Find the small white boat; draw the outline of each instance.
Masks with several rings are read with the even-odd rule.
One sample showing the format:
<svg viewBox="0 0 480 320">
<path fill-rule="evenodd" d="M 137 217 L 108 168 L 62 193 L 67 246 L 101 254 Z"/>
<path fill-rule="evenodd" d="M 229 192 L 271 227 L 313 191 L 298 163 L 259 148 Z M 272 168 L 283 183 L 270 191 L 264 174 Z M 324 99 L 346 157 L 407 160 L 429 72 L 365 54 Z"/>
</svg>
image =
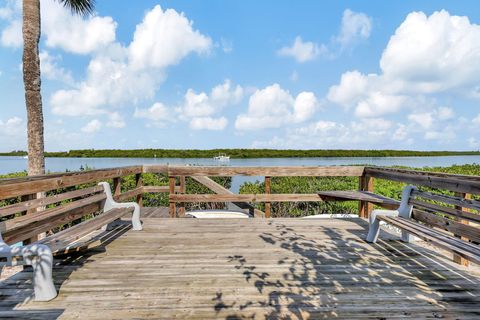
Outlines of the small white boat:
<svg viewBox="0 0 480 320">
<path fill-rule="evenodd" d="M 213 159 L 217 161 L 228 161 L 230 160 L 230 156 L 225 155 L 227 154 L 222 153 L 220 154 L 219 155 L 214 157 Z"/>
<path fill-rule="evenodd" d="M 26 155 L 21 158 L 25 159 L 28 159 L 28 155 Z"/>
</svg>

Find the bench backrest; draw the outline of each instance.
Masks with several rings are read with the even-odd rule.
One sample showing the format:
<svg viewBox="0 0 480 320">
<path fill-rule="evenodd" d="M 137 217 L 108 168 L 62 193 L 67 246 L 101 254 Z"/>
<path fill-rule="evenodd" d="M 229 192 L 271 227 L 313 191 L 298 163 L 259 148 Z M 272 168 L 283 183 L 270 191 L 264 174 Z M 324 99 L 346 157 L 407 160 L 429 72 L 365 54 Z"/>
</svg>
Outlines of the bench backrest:
<svg viewBox="0 0 480 320">
<path fill-rule="evenodd" d="M 59 193 L 47 193 L 45 197 L 36 199 L 26 199 L 23 197 L 22 201 L 0 207 L 0 240 L 3 239 L 7 244 L 11 244 L 29 239 L 41 233 L 46 232 L 55 228 L 64 226 L 68 227 L 71 222 L 78 220 L 87 215 L 96 213 L 102 210 L 106 196 L 103 185 L 101 185 Z"/>
<path fill-rule="evenodd" d="M 480 243 L 480 201 L 462 197 L 418 190 L 417 188 L 411 188 L 408 198 L 408 205 L 412 208 L 411 213 L 411 218 L 433 227 L 437 228 L 468 239 L 476 243 Z M 404 198 L 401 202 L 405 203 Z"/>
</svg>

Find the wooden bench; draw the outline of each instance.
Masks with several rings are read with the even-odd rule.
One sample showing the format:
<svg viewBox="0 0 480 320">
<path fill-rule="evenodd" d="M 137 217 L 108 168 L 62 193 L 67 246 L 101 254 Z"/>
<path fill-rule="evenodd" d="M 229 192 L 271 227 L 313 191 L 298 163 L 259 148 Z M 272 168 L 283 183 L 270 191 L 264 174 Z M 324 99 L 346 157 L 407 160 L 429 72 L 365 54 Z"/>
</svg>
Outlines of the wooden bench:
<svg viewBox="0 0 480 320">
<path fill-rule="evenodd" d="M 473 200 L 452 196 L 421 191 L 413 186 L 406 186 L 403 191 L 400 207 L 396 210 L 374 210 L 369 217 L 369 230 L 366 241 L 374 243 L 378 240 L 381 220 L 402 230 L 402 241 L 411 242 L 414 236 L 453 253 L 469 261 L 480 263 L 480 213 L 480 201 Z M 477 213 L 467 211 L 463 208 L 476 211 Z"/>
<path fill-rule="evenodd" d="M 140 219 L 140 208 L 137 203 L 117 203 L 113 199 L 109 183 L 101 182 L 96 186 L 62 193 L 42 198 L 20 202 L 0 208 L 0 216 L 3 220 L 0 224 L 0 268 L 4 266 L 29 265 L 33 266 L 33 282 L 36 301 L 48 301 L 56 297 L 57 293 L 53 283 L 52 272 L 53 254 L 66 252 L 70 249 L 81 244 L 81 240 L 89 234 L 99 229 L 107 230 L 117 220 L 127 214 L 132 212 L 132 230 L 142 230 Z M 62 225 L 69 227 L 46 238 L 26 245 L 19 245 L 21 241 L 25 241 L 37 235 Z M 88 214 L 98 213 L 102 213 L 90 219 L 70 227 L 67 224 L 83 217 Z M 36 209 L 55 204 L 59 205 L 39 211 Z M 28 214 L 17 216 L 23 212 Z"/>
<path fill-rule="evenodd" d="M 348 191 L 322 191 L 318 192 L 319 197 L 324 201 L 353 201 L 355 200 L 372 203 L 378 205 L 382 207 L 391 208 L 396 208 L 400 205 L 400 201 L 380 195 L 367 191 L 353 190 Z"/>
</svg>

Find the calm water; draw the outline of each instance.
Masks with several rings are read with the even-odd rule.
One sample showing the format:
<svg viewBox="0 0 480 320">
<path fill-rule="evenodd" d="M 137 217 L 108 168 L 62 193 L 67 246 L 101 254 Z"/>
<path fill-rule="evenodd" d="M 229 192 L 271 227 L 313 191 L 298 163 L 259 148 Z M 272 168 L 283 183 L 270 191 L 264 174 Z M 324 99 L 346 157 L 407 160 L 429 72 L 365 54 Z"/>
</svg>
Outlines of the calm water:
<svg viewBox="0 0 480 320">
<path fill-rule="evenodd" d="M 337 157 L 327 158 L 323 157 L 313 158 L 266 158 L 244 159 L 233 159 L 223 164 L 208 158 L 192 158 L 188 159 L 176 158 L 46 158 L 46 170 L 53 172 L 61 172 L 67 170 L 76 171 L 82 166 L 98 169 L 143 164 L 176 164 L 209 165 L 250 166 L 304 166 L 337 165 L 367 164 L 381 166 L 390 166 L 397 165 L 413 167 L 438 166 L 445 166 L 480 163 L 480 156 L 443 156 L 439 157 L 359 157 L 355 158 L 343 157 Z M 0 174 L 23 171 L 27 169 L 27 160 L 20 157 L 0 157 Z M 237 192 L 240 185 L 246 181 L 254 181 L 261 178 L 253 177 L 235 177 L 232 183 L 232 191 Z"/>
</svg>

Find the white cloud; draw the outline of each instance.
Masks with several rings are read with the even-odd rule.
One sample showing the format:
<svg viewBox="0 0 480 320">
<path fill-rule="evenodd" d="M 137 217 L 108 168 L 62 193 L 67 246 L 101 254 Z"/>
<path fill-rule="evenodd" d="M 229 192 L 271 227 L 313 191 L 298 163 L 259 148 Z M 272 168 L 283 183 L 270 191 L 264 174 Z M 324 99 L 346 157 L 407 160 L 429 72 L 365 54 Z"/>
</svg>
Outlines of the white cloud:
<svg viewBox="0 0 480 320">
<path fill-rule="evenodd" d="M 471 149 L 477 149 L 477 151 L 480 147 L 480 140 L 476 139 L 478 138 L 470 137 L 468 140 L 469 147 L 473 148 Z"/>
<path fill-rule="evenodd" d="M 221 130 L 225 129 L 228 123 L 228 120 L 224 117 L 217 118 L 207 117 L 198 117 L 190 120 L 189 127 L 194 130 Z"/>
<path fill-rule="evenodd" d="M 472 121 L 474 125 L 476 125 L 480 126 L 480 114 L 478 114 Z"/>
<path fill-rule="evenodd" d="M 398 125 L 396 128 L 392 122 L 381 118 L 373 118 L 369 119 L 364 119 L 359 122 L 353 122 L 345 124 L 337 122 L 323 120 L 311 123 L 306 126 L 287 130 L 284 139 L 277 136 L 269 140 L 261 141 L 262 140 L 255 141 L 251 146 L 255 148 L 354 148 L 355 146 L 379 148 L 391 148 L 394 132 L 398 131 Z M 397 136 L 396 145 L 402 145 Z M 373 130 L 365 130 L 365 128 L 376 128 Z M 406 136 L 401 140 L 406 140 Z M 408 143 L 408 140 L 403 143 Z"/>
<path fill-rule="evenodd" d="M 61 57 L 56 57 L 52 56 L 46 51 L 41 51 L 39 55 L 41 67 L 42 76 L 50 80 L 54 80 L 66 83 L 66 84 L 73 85 L 74 83 L 73 76 L 72 78 L 71 72 L 67 71 L 63 68 L 58 66 L 57 61 L 59 61 Z"/>
<path fill-rule="evenodd" d="M 372 27 L 371 18 L 364 13 L 354 12 L 349 9 L 346 9 L 343 14 L 340 30 L 338 35 L 332 37 L 330 43 L 326 44 L 319 44 L 309 41 L 303 41 L 301 36 L 297 36 L 291 46 L 286 46 L 277 51 L 277 54 L 281 56 L 293 57 L 297 62 L 302 63 L 313 60 L 320 56 L 325 56 L 333 58 L 337 55 L 336 51 L 338 51 L 338 42 L 340 45 L 342 50 L 353 45 L 362 39 L 367 39 L 370 35 Z"/>
<path fill-rule="evenodd" d="M 312 42 L 304 42 L 300 36 L 297 36 L 295 39 L 293 44 L 289 47 L 284 47 L 280 49 L 277 53 L 281 56 L 286 56 L 293 57 L 296 61 L 301 63 L 312 60 L 319 56 L 319 55 L 327 52 L 327 48 L 323 45 L 318 45 Z"/>
<path fill-rule="evenodd" d="M 115 32 L 117 25 L 113 18 L 108 16 L 103 17 L 95 16 L 83 17 L 78 15 L 74 15 L 65 7 L 56 1 L 50 0 L 41 0 L 41 7 L 42 31 L 46 38 L 46 46 L 54 48 L 60 48 L 68 52 L 79 54 L 86 54 L 94 52 L 104 48 L 115 41 Z"/>
<path fill-rule="evenodd" d="M 430 94 L 447 91 L 471 95 L 480 78 L 480 26 L 470 23 L 467 17 L 452 16 L 446 11 L 434 12 L 429 18 L 424 13 L 414 12 L 409 14 L 390 39 L 380 61 L 381 73 L 365 75 L 357 71 L 348 71 L 343 74 L 338 85 L 330 87 L 327 97 L 330 101 L 348 108 L 354 106 L 356 115 L 360 117 L 377 117 L 385 114 L 397 112 L 405 108 L 411 108 L 422 105 Z M 439 118 L 445 119 L 454 117 L 453 111 L 448 108 L 437 111 Z"/>
<path fill-rule="evenodd" d="M 25 124 L 23 120 L 24 119 L 22 119 L 18 117 L 14 117 L 10 118 L 5 121 L 0 120 L 0 131 L 2 135 L 9 136 L 15 136 L 26 130 Z"/>
<path fill-rule="evenodd" d="M 343 14 L 340 32 L 336 39 L 342 46 L 342 47 L 346 47 L 354 43 L 360 39 L 367 39 L 370 35 L 372 27 L 372 22 L 371 18 L 364 13 L 360 13 L 351 11 L 350 9 L 346 9 Z"/>
<path fill-rule="evenodd" d="M 258 90 L 251 95 L 249 99 L 248 109 L 247 113 L 238 115 L 235 124 L 235 128 L 239 130 L 254 130 L 268 128 L 277 128 L 283 125 L 291 123 L 299 123 L 308 120 L 312 116 L 319 106 L 319 102 L 313 93 L 309 92 L 302 92 L 295 98 L 287 91 L 283 90 L 278 84 L 274 84 L 263 89 Z"/>
<path fill-rule="evenodd" d="M 183 14 L 179 14 L 170 8 L 162 12 L 161 6 L 157 6 L 145 14 L 144 21 L 137 26 L 133 40 L 129 46 L 125 47 L 118 43 L 112 43 L 94 54 L 88 65 L 86 79 L 78 84 L 75 89 L 57 91 L 49 98 L 53 114 L 69 116 L 107 114 L 111 112 L 110 108 L 119 108 L 125 105 L 136 105 L 154 97 L 156 90 L 165 78 L 165 67 L 177 63 L 188 54 L 192 52 L 203 52 L 209 48 L 211 40 L 192 29 L 192 24 Z"/>
<path fill-rule="evenodd" d="M 408 117 L 409 120 L 422 127 L 427 129 L 431 127 L 434 121 L 434 119 L 432 113 L 427 112 L 425 113 L 410 114 Z"/>
<path fill-rule="evenodd" d="M 470 85 L 477 83 L 480 78 L 480 26 L 471 23 L 467 17 L 454 16 L 443 10 L 435 13 L 428 17 L 422 12 L 416 12 L 410 13 L 391 38 L 380 60 L 381 69 L 387 78 L 392 79 L 398 78 L 405 82 L 406 89 L 427 93 L 438 92 Z"/>
<path fill-rule="evenodd" d="M 226 38 L 221 38 L 220 43 L 220 45 L 224 53 L 231 53 L 233 50 L 233 41 L 225 39 Z"/>
<path fill-rule="evenodd" d="M 244 89 L 238 85 L 234 86 L 231 81 L 227 79 L 224 83 L 216 86 L 211 90 L 210 94 L 203 92 L 197 93 L 192 89 L 187 90 L 182 104 L 175 109 L 176 112 L 182 120 L 189 121 L 191 128 L 197 130 L 201 129 L 214 130 L 221 130 L 225 128 L 228 122 L 225 117 L 215 118 L 213 116 L 221 112 L 224 107 L 236 105 L 243 99 Z"/>
<path fill-rule="evenodd" d="M 169 110 L 161 103 L 158 102 L 153 104 L 150 108 L 146 109 L 142 109 L 136 108 L 134 113 L 134 117 L 138 118 L 142 118 L 153 121 L 154 122 L 163 122 L 168 121 L 172 118 L 171 117 Z"/>
<path fill-rule="evenodd" d="M 26 148 L 27 134 L 26 126 L 26 122 L 21 118 L 15 116 L 5 120 L 0 120 L 0 150 L 4 151 L 8 151 Z"/>
<path fill-rule="evenodd" d="M 118 128 L 123 128 L 127 125 L 126 124 L 123 117 L 117 112 L 114 112 L 109 115 L 109 119 L 107 123 L 106 122 L 106 126 L 111 128 L 115 128 L 120 129 Z"/>
<path fill-rule="evenodd" d="M 1 44 L 6 47 L 11 47 L 15 48 L 23 46 L 22 28 L 22 22 L 19 20 L 14 20 L 2 31 L 1 36 Z"/>
<path fill-rule="evenodd" d="M 184 15 L 179 13 L 172 9 L 167 9 L 163 11 L 160 5 L 156 5 L 153 9 L 146 14 L 142 23 L 137 25 L 133 40 L 129 48 L 129 57 L 133 67 L 139 69 L 151 67 L 162 68 L 176 64 L 191 52 L 204 53 L 210 50 L 212 43 L 211 39 L 192 28 L 193 23 L 187 19 Z"/>
<path fill-rule="evenodd" d="M 97 132 L 102 128 L 102 124 L 98 119 L 94 119 L 89 122 L 83 127 L 82 126 L 81 131 L 88 134 L 92 134 Z"/>
</svg>

